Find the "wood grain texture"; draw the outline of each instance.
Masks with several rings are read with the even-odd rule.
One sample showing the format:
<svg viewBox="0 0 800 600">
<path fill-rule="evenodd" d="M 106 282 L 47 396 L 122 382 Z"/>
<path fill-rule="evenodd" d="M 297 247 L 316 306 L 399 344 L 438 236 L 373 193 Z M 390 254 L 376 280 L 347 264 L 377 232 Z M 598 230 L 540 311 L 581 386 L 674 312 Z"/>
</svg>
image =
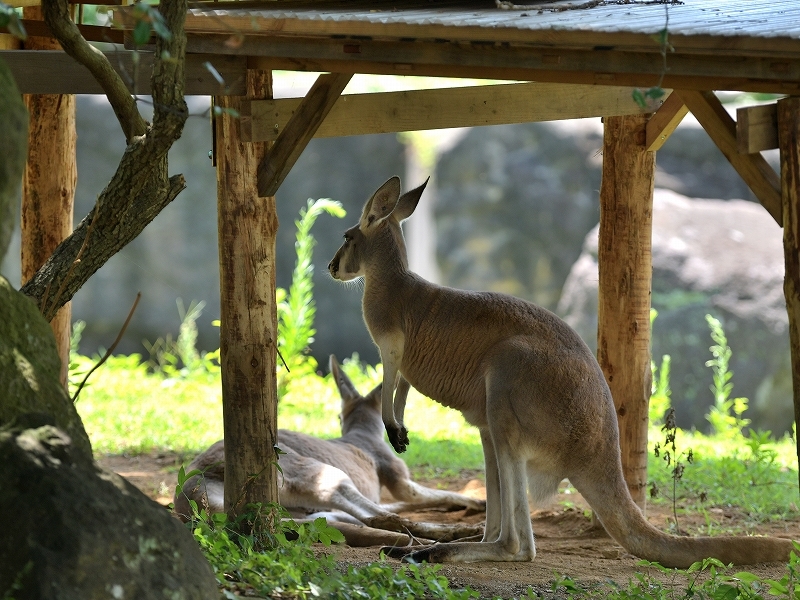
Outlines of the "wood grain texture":
<svg viewBox="0 0 800 600">
<path fill-rule="evenodd" d="M 274 448 L 277 438 L 277 383 L 276 379 L 277 311 L 275 292 L 277 215 L 275 197 L 259 198 L 256 182 L 259 162 L 268 150 L 264 143 L 245 143 L 240 140 L 238 119 L 226 111 L 215 117 L 221 309 L 220 343 L 225 451 L 225 507 L 229 515 L 238 515 L 246 504 L 254 502 L 278 502 Z M 272 94 L 271 73 L 262 71 L 247 71 L 248 98 L 269 98 Z M 239 110 L 245 98 L 236 96 L 216 97 L 216 104 L 223 109 Z"/>
<path fill-rule="evenodd" d="M 632 99 L 632 88 L 589 86 L 562 84 L 518 83 L 510 84 L 344 95 L 339 98 L 313 136 L 329 137 L 530 122 L 641 113 L 645 111 Z M 242 119 L 243 139 L 251 141 L 274 141 L 301 104 L 301 97 L 251 102 Z"/>
<path fill-rule="evenodd" d="M 21 284 L 26 283 L 48 259 L 59 244 L 73 232 L 74 198 L 77 180 L 76 147 L 76 99 L 74 95 L 54 95 L 24 95 L 24 101 L 29 113 L 29 134 L 27 162 L 23 177 L 21 213 Z M 60 380 L 62 385 L 67 386 L 70 357 L 71 305 L 67 302 L 50 321 L 61 363 Z M 29 36 L 24 46 L 30 50 L 47 50 L 60 49 L 58 42 L 53 38 Z M 41 8 L 24 8 L 25 17 L 29 20 L 42 18 Z"/>
<path fill-rule="evenodd" d="M 766 150 L 778 148 L 777 109 L 777 104 L 768 104 L 737 109 L 736 129 L 738 150 L 740 154 L 752 154 Z"/>
<path fill-rule="evenodd" d="M 649 151 L 655 151 L 661 148 L 683 119 L 688 112 L 688 109 L 681 98 L 678 94 L 671 93 L 667 98 L 659 109 L 651 116 L 647 123 L 646 130 L 646 149 Z"/>
<path fill-rule="evenodd" d="M 781 187 L 779 176 L 760 154 L 739 154 L 736 137 L 736 123 L 712 92 L 702 92 L 686 90 L 676 90 L 685 103 L 714 142 L 747 184 L 761 203 L 780 226 L 782 224 Z"/>
<path fill-rule="evenodd" d="M 647 116 L 642 115 L 610 117 L 604 120 L 603 164 L 600 197 L 598 320 L 598 359 L 613 395 L 620 431 L 620 444 L 624 476 L 634 501 L 644 510 L 646 501 L 648 408 L 651 386 L 650 347 L 650 304 L 652 261 L 651 250 L 652 226 L 652 200 L 655 171 L 655 154 L 645 149 Z"/>
<path fill-rule="evenodd" d="M 784 294 L 788 310 L 794 410 L 795 422 L 800 430 L 800 97 L 792 97 L 778 101 L 777 110 L 782 182 L 781 193 L 783 216 L 783 233 L 785 268 Z M 800 438 L 797 442 L 798 461 L 800 459 Z"/>
<path fill-rule="evenodd" d="M 42 94 L 62 93 L 77 94 L 103 94 L 103 88 L 86 68 L 59 49 L 38 53 L 26 51 L 0 51 L 0 58 L 10 67 L 21 93 Z M 201 54 L 187 55 L 185 64 L 186 76 L 186 95 L 244 95 L 246 60 L 243 56 L 216 56 Z M 111 65 L 128 83 L 130 91 L 137 94 L 152 94 L 151 82 L 153 52 L 139 52 L 139 67 L 134 67 L 133 51 L 119 50 L 107 54 Z M 224 83 L 220 84 L 208 67 L 209 63 L 220 74 Z"/>
<path fill-rule="evenodd" d="M 312 34 L 321 20 L 306 13 L 293 15 L 283 12 L 278 20 L 264 20 L 259 34 L 249 26 L 217 33 L 194 29 L 189 41 L 190 51 L 267 57 L 278 62 L 270 68 L 401 74 L 524 80 L 529 81 L 555 81 L 607 85 L 649 87 L 659 84 L 666 88 L 750 90 L 754 88 L 789 93 L 800 85 L 800 64 L 796 59 L 800 46 L 800 39 L 789 42 L 794 49 L 751 52 L 738 48 L 719 49 L 690 47 L 695 38 L 668 54 L 666 72 L 659 45 L 648 35 L 626 48 L 624 41 L 629 35 L 620 31 L 606 33 L 603 40 L 591 45 L 586 31 L 570 31 L 571 22 L 556 31 L 546 31 L 546 42 L 537 43 L 526 30 L 526 40 L 507 44 L 499 41 L 508 29 L 485 29 L 480 32 L 483 37 L 456 41 L 465 31 L 457 24 L 438 35 L 433 33 L 440 30 L 432 23 L 416 25 L 414 34 L 392 37 L 385 24 L 372 25 L 372 35 L 364 34 L 364 23 L 342 21 L 338 26 L 343 33 L 338 36 Z M 230 31 L 248 32 L 232 45 Z M 582 37 L 580 44 L 567 37 L 569 33 Z M 280 35 L 266 35 L 274 26 L 280 29 Z M 720 36 L 714 41 L 723 44 L 731 41 Z M 261 12 L 253 16 L 259 23 Z"/>
</svg>

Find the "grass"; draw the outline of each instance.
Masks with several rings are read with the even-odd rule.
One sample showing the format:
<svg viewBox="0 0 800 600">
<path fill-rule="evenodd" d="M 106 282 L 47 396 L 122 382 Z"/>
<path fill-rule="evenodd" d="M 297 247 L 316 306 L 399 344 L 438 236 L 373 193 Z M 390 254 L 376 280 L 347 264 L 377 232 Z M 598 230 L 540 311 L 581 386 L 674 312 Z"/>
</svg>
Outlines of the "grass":
<svg viewBox="0 0 800 600">
<path fill-rule="evenodd" d="M 709 318 L 713 341 L 711 366 L 715 376 L 715 403 L 708 417 L 715 433 L 711 436 L 677 430 L 651 429 L 650 456 L 658 444 L 660 460 L 650 457 L 648 473 L 652 491 L 659 490 L 652 502 L 671 502 L 676 519 L 687 511 L 698 511 L 706 515 L 707 528 L 718 534 L 727 531 L 707 516 L 709 507 L 736 505 L 748 516 L 744 529 L 763 521 L 798 517 L 795 447 L 791 437 L 771 441 L 767 432 L 745 432 L 747 398 L 732 398 L 732 374 L 727 368 L 731 352 L 719 321 Z M 195 351 L 196 330 L 193 324 L 203 306 L 195 303 L 184 313 L 178 340 L 160 339 L 148 346 L 149 360 L 138 355 L 111 357 L 83 390 L 76 404 L 97 454 L 131 454 L 167 450 L 186 455 L 195 454 L 223 436 L 220 375 L 216 352 L 202 357 Z M 283 598 L 332 597 L 336 598 L 425 597 L 450 599 L 476 597 L 474 590 L 452 590 L 436 566 L 391 567 L 384 562 L 343 568 L 311 549 L 314 542 L 330 543 L 337 535 L 324 522 L 299 527 L 280 524 L 280 506 L 255 506 L 254 521 L 245 524 L 244 530 L 262 534 L 242 533 L 241 523 L 229 523 L 224 515 L 197 515 L 191 529 L 217 574 L 224 597 L 240 593 Z M 335 202 L 309 203 L 298 222 L 298 259 L 291 291 L 278 290 L 280 347 L 293 348 L 291 372 L 279 368 L 278 426 L 326 438 L 339 436 L 339 396 L 331 380 L 318 374 L 316 362 L 304 352 L 313 337 L 313 300 L 310 228 L 320 211 L 336 211 Z M 730 574 L 718 561 L 703 561 L 684 571 L 664 570 L 674 581 L 665 585 L 646 570 L 627 583 L 612 582 L 586 588 L 567 576 L 554 576 L 552 594 L 571 598 L 758 598 L 771 597 L 800 598 L 800 561 L 793 555 L 783 579 L 768 581 L 746 572 Z M 412 444 L 403 456 L 417 477 L 447 476 L 483 468 L 479 434 L 456 413 L 411 391 L 405 413 Z M 651 423 L 658 423 L 670 408 L 669 356 L 653 369 L 655 385 L 651 402 Z M 356 358 L 343 366 L 362 394 L 367 392 L 381 379 L 377 369 L 359 364 Z M 90 370 L 93 360 L 74 354 L 72 376 Z M 289 532 L 300 539 L 288 542 Z"/>
</svg>

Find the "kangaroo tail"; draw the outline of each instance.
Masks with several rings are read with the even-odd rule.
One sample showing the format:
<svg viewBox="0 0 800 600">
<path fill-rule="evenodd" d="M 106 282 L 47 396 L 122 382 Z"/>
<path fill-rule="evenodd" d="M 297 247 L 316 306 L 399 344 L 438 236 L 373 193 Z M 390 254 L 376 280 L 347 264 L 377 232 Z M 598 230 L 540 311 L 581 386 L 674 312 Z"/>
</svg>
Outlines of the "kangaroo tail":
<svg viewBox="0 0 800 600">
<path fill-rule="evenodd" d="M 752 564 L 768 562 L 788 562 L 793 546 L 792 540 L 778 538 L 745 536 L 695 537 L 679 537 L 664 533 L 651 525 L 634 502 L 623 479 L 621 469 L 618 476 L 609 475 L 609 479 L 596 483 L 597 477 L 580 479 L 571 482 L 589 503 L 608 533 L 629 552 L 641 558 L 672 568 L 688 568 L 691 564 L 709 558 L 715 558 L 726 564 Z"/>
</svg>

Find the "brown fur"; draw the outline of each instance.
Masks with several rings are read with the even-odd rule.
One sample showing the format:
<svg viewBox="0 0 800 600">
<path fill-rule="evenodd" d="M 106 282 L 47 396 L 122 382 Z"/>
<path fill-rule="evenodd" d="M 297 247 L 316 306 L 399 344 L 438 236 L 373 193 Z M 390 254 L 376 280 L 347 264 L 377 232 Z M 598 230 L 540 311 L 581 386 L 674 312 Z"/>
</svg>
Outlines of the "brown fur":
<svg viewBox="0 0 800 600">
<path fill-rule="evenodd" d="M 686 567 L 707 557 L 738 564 L 788 560 L 792 545 L 791 540 L 753 537 L 680 538 L 665 534 L 649 524 L 631 498 L 621 472 L 618 425 L 610 392 L 597 361 L 582 339 L 556 315 L 534 304 L 503 294 L 463 291 L 430 284 L 409 270 L 400 222 L 412 214 L 426 185 L 401 195 L 399 177 L 388 180 L 365 205 L 359 224 L 345 232 L 345 241 L 329 265 L 331 276 L 342 281 L 364 278 L 363 316 L 383 362 L 382 418 L 393 447 L 402 452 L 409 440 L 403 422 L 403 408 L 409 383 L 425 395 L 459 411 L 479 429 L 485 457 L 487 494 L 487 520 L 483 541 L 440 544 L 412 553 L 409 559 L 435 562 L 494 561 L 528 561 L 536 556 L 525 484 L 534 503 L 543 504 L 556 493 L 558 484 L 567 477 L 590 504 L 608 532 L 632 554 L 671 567 Z"/>
<path fill-rule="evenodd" d="M 340 369 L 335 357 L 330 356 L 330 368 L 342 399 L 341 421 L 342 437 L 326 441 L 301 433 L 283 429 L 278 430 L 278 445 L 286 454 L 280 455 L 279 502 L 296 517 L 305 517 L 307 511 L 334 511 L 311 515 L 325 516 L 334 524 L 344 522 L 363 527 L 343 527 L 349 543 L 362 545 L 367 538 L 374 543 L 390 543 L 384 539 L 397 540 L 405 545 L 409 537 L 376 538 L 374 532 L 365 537 L 364 523 L 400 531 L 408 530 L 423 537 L 435 539 L 461 537 L 475 534 L 474 528 L 438 527 L 432 524 L 412 524 L 394 513 L 415 508 L 441 507 L 445 508 L 466 507 L 483 511 L 486 502 L 453 492 L 427 488 L 414 482 L 404 461 L 396 456 L 383 438 L 383 426 L 380 414 L 380 384 L 366 396 L 361 396 L 345 373 Z M 183 492 L 174 497 L 175 513 L 184 521 L 191 515 L 189 500 L 212 513 L 224 511 L 224 442 L 220 440 L 196 457 L 187 468 L 187 472 L 201 471 L 184 482 Z M 385 486 L 398 502 L 380 505 L 381 486 Z"/>
</svg>

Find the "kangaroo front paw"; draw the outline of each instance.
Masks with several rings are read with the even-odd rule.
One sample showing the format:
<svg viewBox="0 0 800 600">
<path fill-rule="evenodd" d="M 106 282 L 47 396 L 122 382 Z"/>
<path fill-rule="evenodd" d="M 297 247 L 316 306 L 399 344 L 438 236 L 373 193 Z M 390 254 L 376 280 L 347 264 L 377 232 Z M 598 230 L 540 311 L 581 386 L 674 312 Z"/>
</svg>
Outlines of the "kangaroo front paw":
<svg viewBox="0 0 800 600">
<path fill-rule="evenodd" d="M 404 426 L 388 428 L 387 426 L 387 435 L 392 446 L 397 453 L 401 453 L 405 452 L 409 444 L 408 433 Z"/>
</svg>

